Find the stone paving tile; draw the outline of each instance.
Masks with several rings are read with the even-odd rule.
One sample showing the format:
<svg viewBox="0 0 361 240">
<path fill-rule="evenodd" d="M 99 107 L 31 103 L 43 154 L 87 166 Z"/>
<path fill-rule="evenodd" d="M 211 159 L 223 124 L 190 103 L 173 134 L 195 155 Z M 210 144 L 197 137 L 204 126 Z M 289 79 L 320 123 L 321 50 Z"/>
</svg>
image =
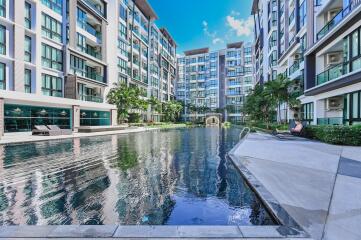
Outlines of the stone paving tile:
<svg viewBox="0 0 361 240">
<path fill-rule="evenodd" d="M 271 161 L 293 165 L 301 167 L 310 168 L 325 172 L 336 173 L 341 152 L 341 148 L 339 147 L 335 148 L 334 146 L 316 142 L 312 142 L 312 144 L 295 141 L 280 141 L 274 138 L 258 140 L 257 137 L 253 139 L 248 139 L 239 146 L 235 152 L 236 155 L 241 156 L 247 156 L 260 159 L 266 159 Z"/>
<path fill-rule="evenodd" d="M 112 237 L 116 230 L 118 226 L 116 225 L 61 225 L 63 226 L 58 226 L 53 229 L 48 235 L 48 237 L 91 237 L 95 238 L 100 237 Z"/>
<path fill-rule="evenodd" d="M 239 228 L 243 236 L 243 237 L 248 238 L 256 238 L 254 237 L 263 238 L 267 237 L 269 238 L 273 237 L 274 238 L 282 238 L 283 236 L 277 231 L 277 227 L 275 226 L 239 226 Z"/>
<path fill-rule="evenodd" d="M 151 237 L 160 238 L 164 238 L 178 237 L 179 235 L 178 230 L 176 226 L 119 226 L 116 231 L 114 235 L 114 237 L 125 237 L 129 238 L 136 237 L 142 237 L 147 238 Z"/>
<path fill-rule="evenodd" d="M 338 171 L 338 174 L 340 174 L 352 177 L 361 178 L 361 161 L 357 161 L 352 159 L 344 158 L 346 157 L 341 157 Z"/>
<path fill-rule="evenodd" d="M 193 237 L 198 238 L 196 237 L 203 238 L 231 238 L 242 237 L 242 236 L 241 232 L 237 226 L 179 226 L 178 228 L 179 236 L 182 237 L 192 238 Z"/>
<path fill-rule="evenodd" d="M 328 217 L 324 235 L 324 240 L 361 240 L 361 179 L 342 175 L 338 175 L 336 182 L 333 196 Z"/>
<path fill-rule="evenodd" d="M 26 238 L 31 237 L 40 238 L 47 237 L 50 232 L 54 230 L 57 226 L 31 226 L 24 225 L 20 226 L 0 226 L 0 238 L 7 238 L 11 237 L 18 238 Z"/>
<path fill-rule="evenodd" d="M 342 157 L 355 160 L 357 161 L 361 161 L 361 147 L 355 147 L 347 146 L 343 146 Z"/>
</svg>

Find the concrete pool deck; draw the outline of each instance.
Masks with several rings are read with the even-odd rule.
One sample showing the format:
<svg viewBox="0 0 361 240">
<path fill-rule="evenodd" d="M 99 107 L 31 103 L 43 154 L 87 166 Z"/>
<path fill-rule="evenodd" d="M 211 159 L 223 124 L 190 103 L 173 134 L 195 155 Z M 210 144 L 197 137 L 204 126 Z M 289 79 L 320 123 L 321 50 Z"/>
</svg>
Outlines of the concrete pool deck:
<svg viewBox="0 0 361 240">
<path fill-rule="evenodd" d="M 275 211 L 277 216 L 278 208 L 284 209 L 314 240 L 357 240 L 361 239 L 361 147 L 336 146 L 294 137 L 277 137 L 261 133 L 252 133 L 230 152 L 230 157 L 245 177 L 269 207 Z"/>
<path fill-rule="evenodd" d="M 134 133 L 148 131 L 156 129 L 156 128 L 137 127 L 135 128 L 128 128 L 123 130 L 109 131 L 98 132 L 86 133 L 73 133 L 70 135 L 48 136 L 33 136 L 31 132 L 6 133 L 0 139 L 0 145 L 5 144 L 14 144 L 34 142 L 42 141 L 55 140 L 84 137 L 101 136 L 108 135 L 121 134 Z"/>
</svg>

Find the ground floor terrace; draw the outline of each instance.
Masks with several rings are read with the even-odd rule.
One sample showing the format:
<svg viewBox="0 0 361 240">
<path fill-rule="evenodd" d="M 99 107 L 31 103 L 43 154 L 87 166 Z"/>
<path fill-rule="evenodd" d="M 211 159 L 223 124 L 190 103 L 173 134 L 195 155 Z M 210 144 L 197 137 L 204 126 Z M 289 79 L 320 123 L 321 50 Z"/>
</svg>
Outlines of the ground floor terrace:
<svg viewBox="0 0 361 240">
<path fill-rule="evenodd" d="M 117 125 L 117 112 L 114 105 L 103 103 L 88 102 L 84 101 L 71 99 L 29 94 L 25 93 L 0 90 L 0 138 L 4 133 L 19 132 L 28 132 L 32 130 L 35 125 L 57 125 L 63 129 L 71 129 L 75 132 L 78 132 L 79 128 L 97 126 L 113 126 Z"/>
<path fill-rule="evenodd" d="M 361 123 L 361 82 L 358 83 L 328 91 L 320 92 L 313 91 L 307 92 L 300 98 L 302 106 L 301 111 L 301 115 L 302 119 L 314 125 L 352 125 Z"/>
</svg>

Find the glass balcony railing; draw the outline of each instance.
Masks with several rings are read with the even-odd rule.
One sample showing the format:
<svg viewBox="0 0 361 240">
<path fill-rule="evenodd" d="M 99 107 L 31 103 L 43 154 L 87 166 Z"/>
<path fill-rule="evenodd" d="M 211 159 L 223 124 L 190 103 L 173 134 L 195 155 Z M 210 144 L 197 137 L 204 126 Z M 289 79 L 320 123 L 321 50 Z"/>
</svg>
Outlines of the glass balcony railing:
<svg viewBox="0 0 361 240">
<path fill-rule="evenodd" d="M 100 60 L 102 59 L 102 54 L 98 51 L 96 51 L 92 48 L 89 47 L 85 49 L 85 51 L 87 54 L 92 56 Z"/>
<path fill-rule="evenodd" d="M 344 120 L 343 117 L 334 117 L 332 118 L 318 118 L 317 120 L 317 124 L 320 125 L 342 125 L 344 124 Z"/>
<path fill-rule="evenodd" d="M 327 82 L 338 78 L 342 76 L 344 71 L 343 72 L 344 66 L 343 68 L 344 64 L 342 63 L 341 63 L 317 75 L 316 80 L 316 85 L 320 85 Z"/>
<path fill-rule="evenodd" d="M 85 21 L 79 20 L 78 19 L 78 24 L 81 28 L 85 30 L 89 33 L 94 36 L 100 41 L 101 41 L 102 36 L 100 32 L 99 32 L 91 25 Z"/>
<path fill-rule="evenodd" d="M 86 77 L 93 80 L 100 82 L 102 82 L 103 84 L 104 80 L 104 77 L 98 73 L 97 72 L 87 71 L 85 75 L 85 77 Z"/>
<path fill-rule="evenodd" d="M 336 26 L 353 10 L 359 5 L 360 5 L 361 1 L 359 0 L 351 0 L 349 5 L 344 8 L 337 13 L 317 34 L 317 40 L 319 40 L 322 38 L 328 33 Z"/>
<path fill-rule="evenodd" d="M 300 67 L 300 63 L 299 61 L 295 61 L 291 67 L 289 69 L 289 75 L 291 75 L 297 71 L 297 69 L 298 71 Z"/>
<path fill-rule="evenodd" d="M 101 8 L 101 6 L 96 4 L 89 0 L 82 0 L 85 2 L 95 11 L 100 15 L 104 17 L 105 17 L 104 11 Z"/>
<path fill-rule="evenodd" d="M 79 95 L 79 100 L 88 101 L 90 102 L 103 103 L 103 98 L 100 96 L 84 95 Z"/>
</svg>

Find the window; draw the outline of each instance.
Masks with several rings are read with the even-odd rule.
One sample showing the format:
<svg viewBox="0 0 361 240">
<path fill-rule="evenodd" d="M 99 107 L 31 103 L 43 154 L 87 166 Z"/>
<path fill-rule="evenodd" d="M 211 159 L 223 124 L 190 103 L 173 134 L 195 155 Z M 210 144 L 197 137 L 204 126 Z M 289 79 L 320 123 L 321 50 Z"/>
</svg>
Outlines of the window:
<svg viewBox="0 0 361 240">
<path fill-rule="evenodd" d="M 123 38 L 123 39 L 127 39 L 127 28 L 124 24 L 120 23 L 119 24 L 119 36 Z"/>
<path fill-rule="evenodd" d="M 25 20 L 24 24 L 26 28 L 31 29 L 31 4 L 27 2 L 25 2 Z"/>
<path fill-rule="evenodd" d="M 79 33 L 77 33 L 77 46 L 80 51 L 85 52 L 86 52 L 86 48 L 87 48 L 86 44 L 86 40 L 85 36 L 84 36 Z"/>
<path fill-rule="evenodd" d="M 79 76 L 87 77 L 86 76 L 86 71 L 85 60 L 82 59 L 73 55 L 70 55 L 70 66 L 73 71 L 73 73 Z"/>
<path fill-rule="evenodd" d="M 119 14 L 120 18 L 124 20 L 126 23 L 127 21 L 127 11 L 126 7 L 125 7 L 122 5 L 120 5 L 120 10 Z"/>
<path fill-rule="evenodd" d="M 62 29 L 61 23 L 56 20 L 53 18 L 43 13 L 42 14 L 42 36 L 49 38 L 58 42 L 61 42 L 62 40 Z"/>
<path fill-rule="evenodd" d="M 119 72 L 124 73 L 122 74 L 127 74 L 127 61 L 124 60 L 120 58 L 118 58 L 118 68 Z"/>
<path fill-rule="evenodd" d="M 55 12 L 59 14 L 62 14 L 62 8 L 63 0 L 41 0 L 42 4 L 53 10 Z"/>
<path fill-rule="evenodd" d="M 119 48 L 122 55 L 124 56 L 128 56 L 128 52 L 127 50 L 128 44 L 124 41 L 120 39 L 118 39 L 118 48 Z"/>
<path fill-rule="evenodd" d="M 62 78 L 49 75 L 45 74 L 42 74 L 42 91 L 43 95 L 49 96 L 62 97 Z"/>
<path fill-rule="evenodd" d="M 24 61 L 31 62 L 31 53 L 32 45 L 32 41 L 31 37 L 27 36 L 25 36 L 25 40 L 24 45 L 25 49 L 24 50 Z"/>
<path fill-rule="evenodd" d="M 6 55 L 6 28 L 4 26 L 0 25 L 0 54 L 5 55 Z"/>
<path fill-rule="evenodd" d="M 299 20 L 300 28 L 302 28 L 305 24 L 307 20 L 306 18 L 307 16 L 307 11 L 306 0 L 305 1 L 304 0 L 300 6 L 299 13 Z"/>
<path fill-rule="evenodd" d="M 6 16 L 6 0 L 0 0 L 0 16 L 5 18 Z"/>
<path fill-rule="evenodd" d="M 25 69 L 24 74 L 24 89 L 25 93 L 31 93 L 31 70 L 29 69 Z"/>
<path fill-rule="evenodd" d="M 306 103 L 308 104 L 303 104 L 302 107 L 302 120 L 307 121 L 310 123 L 313 121 L 314 109 L 314 104 L 312 103 Z"/>
<path fill-rule="evenodd" d="M 4 63 L 0 63 L 0 89 L 5 90 L 6 88 L 6 65 Z"/>
<path fill-rule="evenodd" d="M 359 35 L 358 31 L 355 31 L 352 35 L 352 49 L 351 54 L 352 52 L 352 57 L 357 57 L 359 54 Z"/>
<path fill-rule="evenodd" d="M 46 44 L 42 43 L 42 66 L 54 69 L 61 71 L 63 66 L 62 51 L 62 50 L 57 49 L 50 46 Z"/>
</svg>

